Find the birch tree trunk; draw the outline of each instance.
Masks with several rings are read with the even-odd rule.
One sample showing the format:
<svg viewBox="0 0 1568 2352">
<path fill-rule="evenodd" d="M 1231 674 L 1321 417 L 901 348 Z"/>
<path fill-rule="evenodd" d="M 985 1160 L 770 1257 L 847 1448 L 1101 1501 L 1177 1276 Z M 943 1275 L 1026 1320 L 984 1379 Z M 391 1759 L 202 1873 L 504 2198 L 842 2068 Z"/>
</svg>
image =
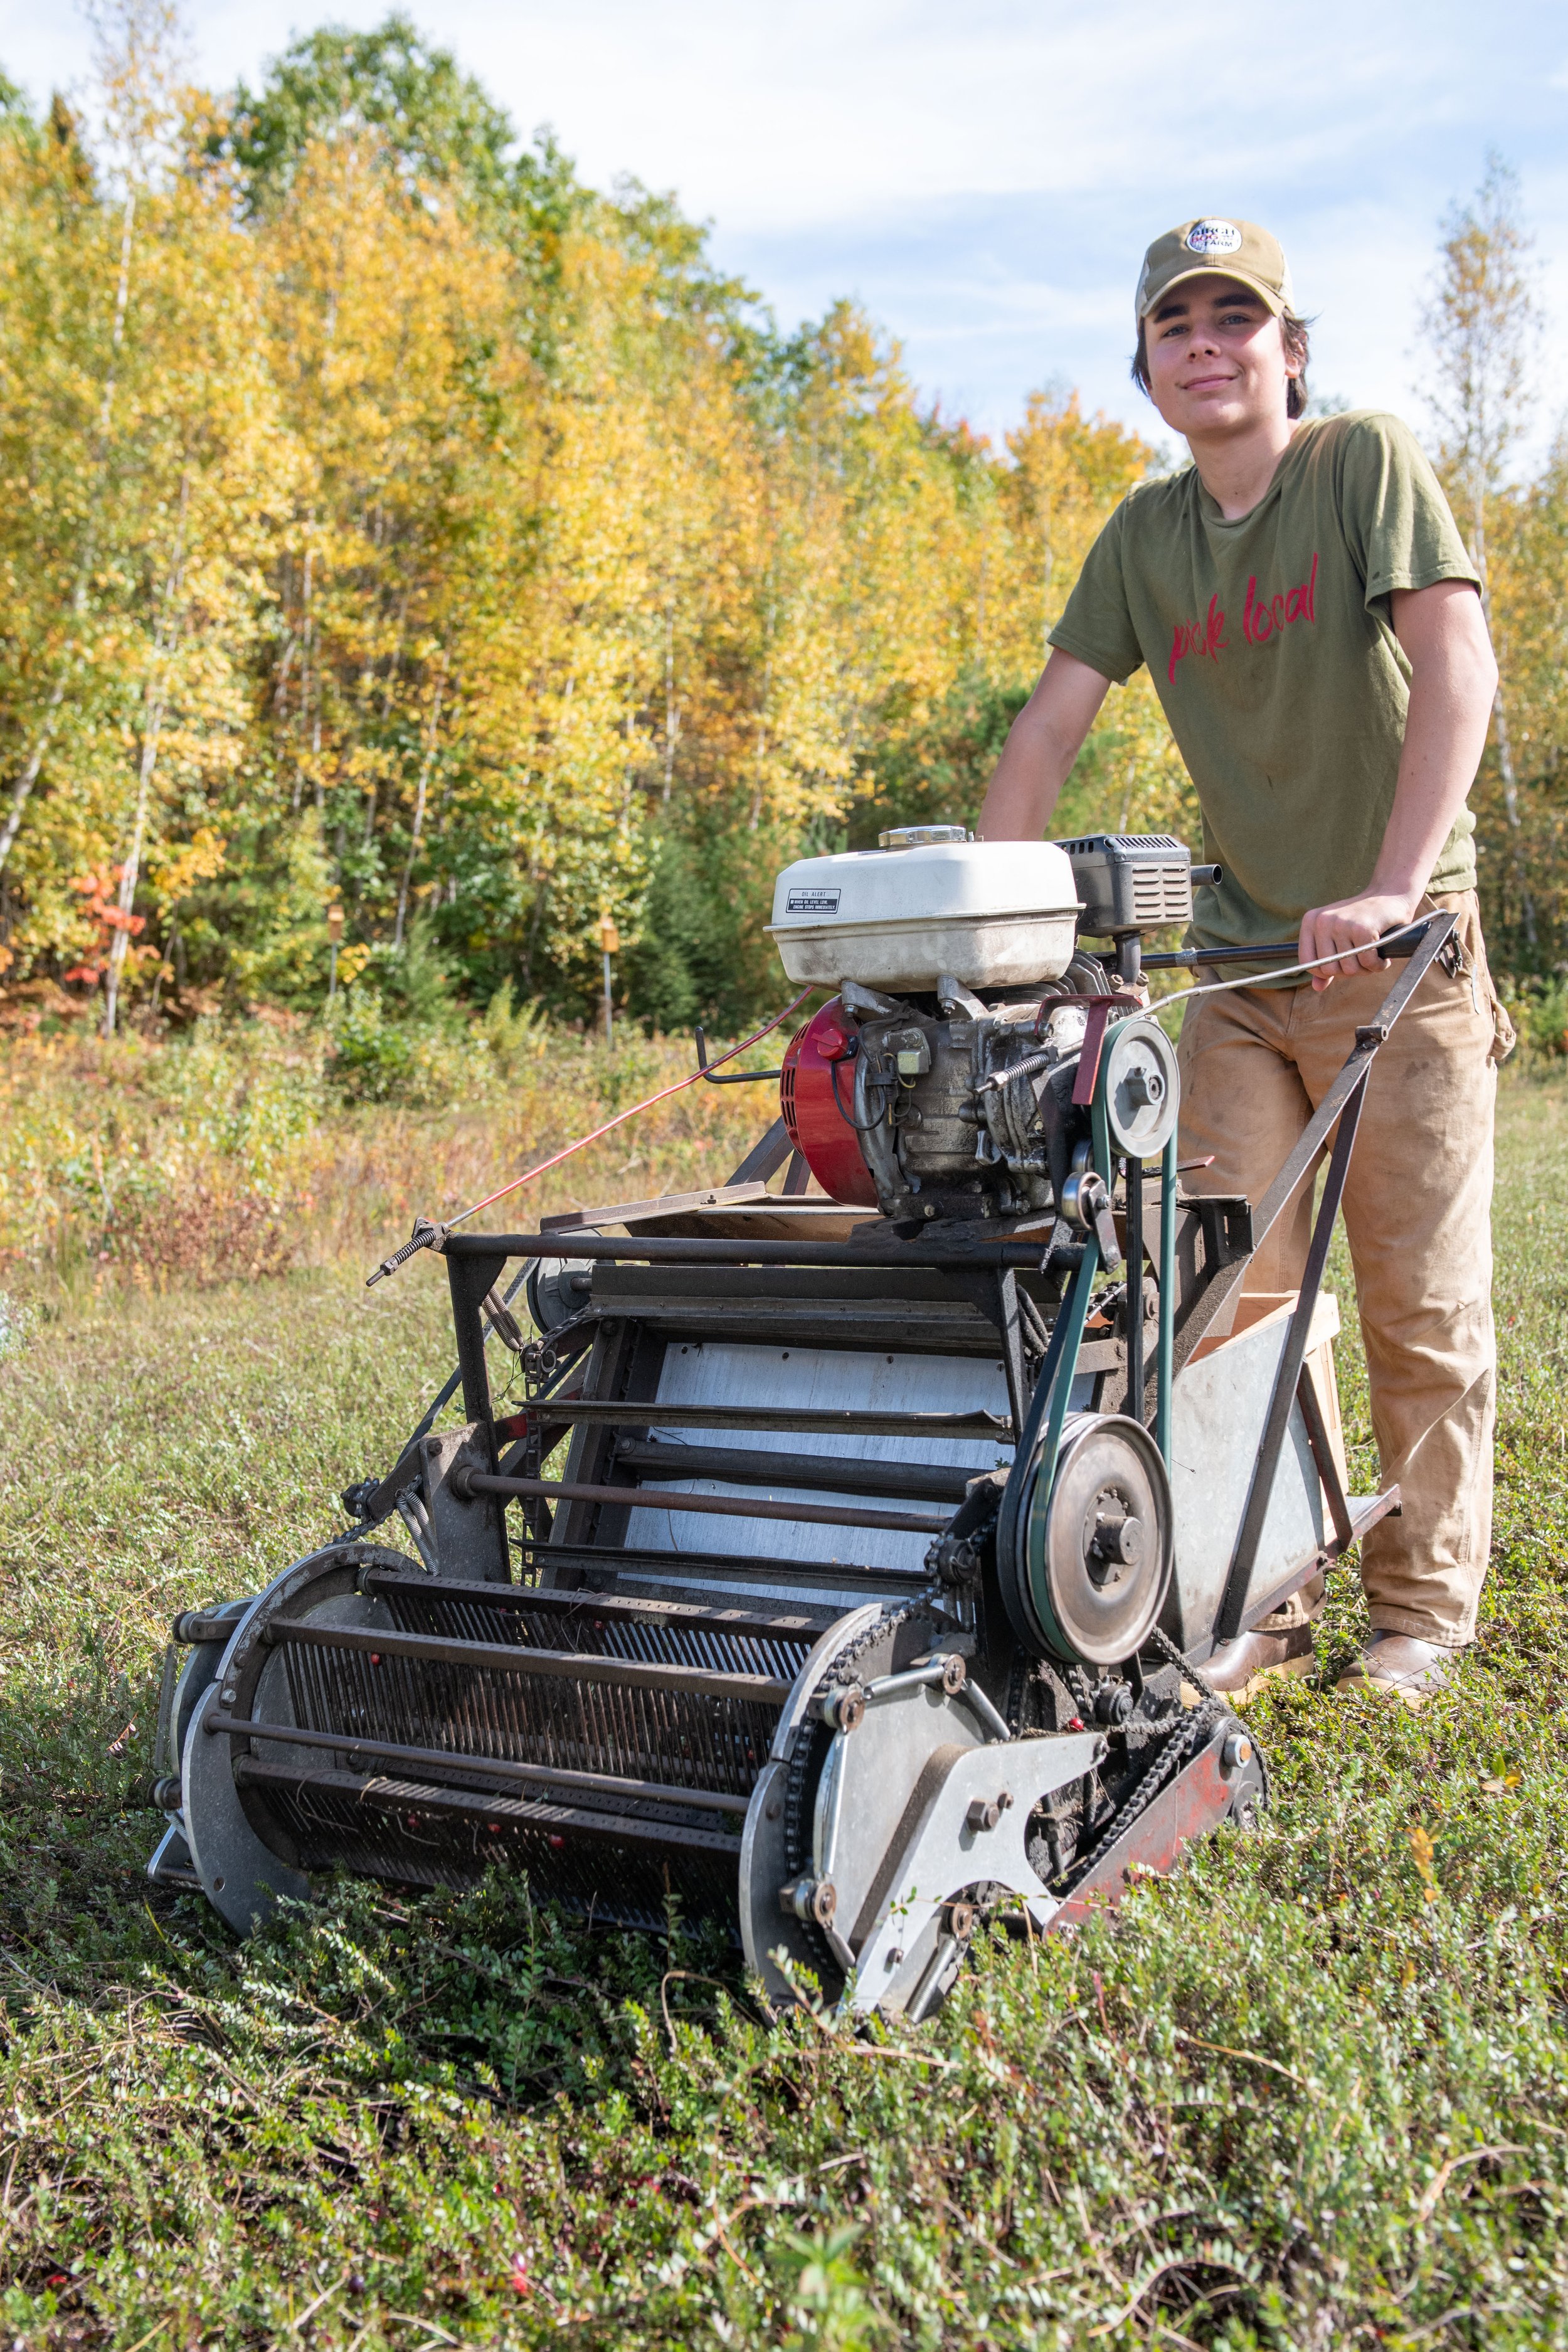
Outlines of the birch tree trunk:
<svg viewBox="0 0 1568 2352">
<path fill-rule="evenodd" d="M 117 909 L 121 919 L 110 946 L 102 1034 L 107 1040 L 115 1034 L 118 997 L 131 936 L 131 924 L 146 834 L 153 784 L 165 710 L 174 648 L 181 628 L 181 598 L 185 560 L 185 536 L 189 501 L 189 473 L 182 474 L 178 532 L 174 562 L 165 586 L 163 606 L 155 633 L 153 670 L 149 681 L 144 728 L 131 841 L 121 871 Z"/>
<path fill-rule="evenodd" d="M 447 651 L 443 647 L 424 753 L 418 778 L 409 847 L 399 887 L 394 934 L 394 948 L 402 947 L 413 872 L 421 843 L 429 781 L 433 767 L 447 669 Z"/>
</svg>

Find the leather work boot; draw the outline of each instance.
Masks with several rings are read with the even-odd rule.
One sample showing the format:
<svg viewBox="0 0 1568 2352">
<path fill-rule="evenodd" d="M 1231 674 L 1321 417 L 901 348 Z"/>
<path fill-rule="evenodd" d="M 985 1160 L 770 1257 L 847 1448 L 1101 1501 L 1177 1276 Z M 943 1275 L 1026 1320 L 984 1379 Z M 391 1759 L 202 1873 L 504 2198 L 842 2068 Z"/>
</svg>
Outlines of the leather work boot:
<svg viewBox="0 0 1568 2352">
<path fill-rule="evenodd" d="M 1298 1676 L 1313 1672 L 1315 1665 L 1311 1624 L 1304 1624 L 1272 1633 L 1260 1630 L 1243 1634 L 1216 1651 L 1203 1668 L 1205 1678 L 1215 1691 L 1238 1703 L 1247 1698 L 1268 1678 Z"/>
<path fill-rule="evenodd" d="M 1335 1685 L 1340 1692 L 1364 1690 L 1384 1698 L 1396 1698 L 1413 1710 L 1419 1709 L 1444 1683 L 1462 1651 L 1395 1632 L 1373 1631 L 1364 1646 L 1362 1657 Z"/>
</svg>

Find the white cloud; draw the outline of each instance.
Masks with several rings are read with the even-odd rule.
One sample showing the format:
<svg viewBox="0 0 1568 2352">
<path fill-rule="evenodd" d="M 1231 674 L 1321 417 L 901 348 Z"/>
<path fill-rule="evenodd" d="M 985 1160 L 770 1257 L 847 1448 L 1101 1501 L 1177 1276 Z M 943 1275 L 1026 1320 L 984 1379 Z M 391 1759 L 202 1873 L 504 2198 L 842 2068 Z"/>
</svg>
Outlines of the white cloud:
<svg viewBox="0 0 1568 2352">
<path fill-rule="evenodd" d="M 1125 379 L 1131 284 L 1146 238 L 1192 212 L 1216 208 L 1267 220 L 1287 241 L 1302 299 L 1319 314 L 1317 381 L 1322 389 L 1421 413 L 1412 395 L 1415 305 L 1445 202 L 1473 185 L 1494 142 L 1523 166 L 1526 199 L 1541 235 L 1547 297 L 1568 326 L 1568 172 L 1562 163 L 1565 107 L 1560 0 L 1520 0 L 1488 21 L 1466 0 L 1315 0 L 1310 12 L 1172 8 L 1168 0 L 411 0 L 412 13 L 483 80 L 524 131 L 548 121 L 591 183 L 629 172 L 715 223 L 715 254 L 759 285 L 788 324 L 847 291 L 903 339 L 918 378 L 994 431 L 1016 413 L 1028 384 L 1066 374 L 1114 412 L 1146 425 L 1149 414 Z M 200 71 L 213 84 L 256 75 L 302 22 L 378 23 L 389 0 L 206 0 L 190 12 Z M 38 94 L 85 71 L 88 42 L 81 18 L 0 0 L 0 63 Z M 1551 345 L 1548 361 L 1562 383 L 1568 347 Z"/>
</svg>

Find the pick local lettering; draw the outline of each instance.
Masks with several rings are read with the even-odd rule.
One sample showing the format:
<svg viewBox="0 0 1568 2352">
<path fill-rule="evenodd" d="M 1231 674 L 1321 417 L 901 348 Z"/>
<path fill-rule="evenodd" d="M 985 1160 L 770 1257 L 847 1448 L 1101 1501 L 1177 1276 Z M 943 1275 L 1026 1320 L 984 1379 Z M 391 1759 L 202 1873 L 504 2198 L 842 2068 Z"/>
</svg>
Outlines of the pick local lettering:
<svg viewBox="0 0 1568 2352">
<path fill-rule="evenodd" d="M 1247 579 L 1241 630 L 1246 643 L 1260 646 L 1286 627 L 1300 620 L 1315 625 L 1315 588 L 1320 558 L 1315 551 L 1307 578 L 1291 588 L 1259 597 L 1256 574 Z M 1177 665 L 1190 655 L 1215 660 L 1230 646 L 1226 632 L 1227 615 L 1214 595 L 1203 618 L 1175 623 L 1167 673 L 1169 682 L 1173 682 Z"/>
</svg>

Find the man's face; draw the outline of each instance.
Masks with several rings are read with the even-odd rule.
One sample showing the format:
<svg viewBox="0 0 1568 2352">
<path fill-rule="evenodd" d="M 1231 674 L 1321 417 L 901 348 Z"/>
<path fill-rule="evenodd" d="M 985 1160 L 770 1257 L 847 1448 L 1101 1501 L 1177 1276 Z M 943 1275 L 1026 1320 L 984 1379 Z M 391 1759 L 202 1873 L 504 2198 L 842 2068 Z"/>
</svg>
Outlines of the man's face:
<svg viewBox="0 0 1568 2352">
<path fill-rule="evenodd" d="M 1286 415 L 1287 382 L 1297 371 L 1287 362 L 1279 322 L 1259 296 L 1237 280 L 1207 273 L 1179 284 L 1159 301 L 1145 321 L 1145 344 L 1153 403 L 1164 423 L 1183 436 L 1234 433 Z"/>
</svg>

